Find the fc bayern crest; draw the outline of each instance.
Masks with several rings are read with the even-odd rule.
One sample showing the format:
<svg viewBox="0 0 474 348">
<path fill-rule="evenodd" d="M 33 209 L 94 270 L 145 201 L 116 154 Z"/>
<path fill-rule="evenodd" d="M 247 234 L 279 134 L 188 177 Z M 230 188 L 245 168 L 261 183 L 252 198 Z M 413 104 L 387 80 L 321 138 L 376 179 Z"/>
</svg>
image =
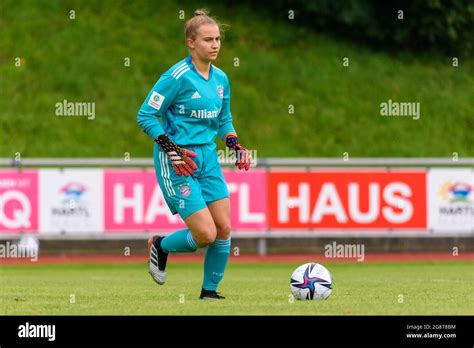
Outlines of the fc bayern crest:
<svg viewBox="0 0 474 348">
<path fill-rule="evenodd" d="M 184 197 L 186 197 L 190 195 L 191 194 L 191 190 L 189 186 L 187 185 L 183 185 L 185 186 L 180 187 L 180 194 Z"/>
<path fill-rule="evenodd" d="M 223 99 L 224 95 L 224 90 L 222 86 L 218 86 L 217 88 L 217 92 L 220 99 Z"/>
</svg>

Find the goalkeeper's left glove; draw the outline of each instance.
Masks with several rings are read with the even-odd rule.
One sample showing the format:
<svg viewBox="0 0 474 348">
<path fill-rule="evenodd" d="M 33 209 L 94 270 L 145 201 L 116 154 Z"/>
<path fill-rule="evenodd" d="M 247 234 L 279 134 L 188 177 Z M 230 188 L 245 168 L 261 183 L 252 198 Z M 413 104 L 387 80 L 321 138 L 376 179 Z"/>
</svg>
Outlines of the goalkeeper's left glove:
<svg viewBox="0 0 474 348">
<path fill-rule="evenodd" d="M 247 172 L 249 170 L 251 163 L 251 156 L 249 151 L 241 145 L 239 144 L 238 139 L 235 135 L 229 135 L 226 139 L 226 144 L 229 148 L 234 150 L 236 154 L 236 158 L 237 158 L 235 165 L 240 169 L 244 169 L 244 167 Z"/>
</svg>

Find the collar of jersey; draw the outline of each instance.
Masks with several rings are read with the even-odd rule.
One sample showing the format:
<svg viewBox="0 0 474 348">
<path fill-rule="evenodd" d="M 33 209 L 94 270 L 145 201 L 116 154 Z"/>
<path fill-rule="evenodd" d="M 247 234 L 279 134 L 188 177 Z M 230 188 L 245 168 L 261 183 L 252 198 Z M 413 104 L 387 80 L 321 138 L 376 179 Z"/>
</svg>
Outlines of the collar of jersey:
<svg viewBox="0 0 474 348">
<path fill-rule="evenodd" d="M 212 63 L 210 66 L 209 78 L 206 80 L 196 69 L 193 63 L 192 62 L 192 56 L 190 55 L 186 58 L 186 62 L 198 76 L 207 82 L 211 80 L 213 75 L 213 71 L 214 69 Z"/>
</svg>

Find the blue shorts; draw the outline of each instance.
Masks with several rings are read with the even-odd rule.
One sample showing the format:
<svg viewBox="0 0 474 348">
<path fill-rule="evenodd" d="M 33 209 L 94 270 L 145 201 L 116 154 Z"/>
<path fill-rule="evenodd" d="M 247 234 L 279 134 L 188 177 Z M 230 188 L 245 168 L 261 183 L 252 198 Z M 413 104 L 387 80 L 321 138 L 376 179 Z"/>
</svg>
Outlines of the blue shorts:
<svg viewBox="0 0 474 348">
<path fill-rule="evenodd" d="M 183 220 L 193 213 L 207 207 L 208 204 L 221 199 L 229 197 L 229 193 L 218 159 L 215 143 L 203 145 L 182 146 L 185 148 L 197 153 L 197 158 L 192 158 L 198 167 L 192 176 L 179 176 L 174 172 L 169 158 L 159 145 L 154 143 L 154 157 L 155 171 L 158 182 L 166 202 L 170 210 L 173 215 L 178 213 Z"/>
</svg>

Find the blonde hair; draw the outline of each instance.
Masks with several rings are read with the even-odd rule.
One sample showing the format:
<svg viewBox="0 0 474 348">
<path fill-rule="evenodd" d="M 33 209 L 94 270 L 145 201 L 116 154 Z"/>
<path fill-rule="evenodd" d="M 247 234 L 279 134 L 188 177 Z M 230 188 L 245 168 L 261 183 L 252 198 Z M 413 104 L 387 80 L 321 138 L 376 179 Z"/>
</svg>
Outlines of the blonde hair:
<svg viewBox="0 0 474 348">
<path fill-rule="evenodd" d="M 222 25 L 215 18 L 208 16 L 208 11 L 204 9 L 198 9 L 194 12 L 194 16 L 185 23 L 185 40 L 190 39 L 195 40 L 196 38 L 197 32 L 200 26 L 207 24 L 214 24 L 218 26 L 219 30 L 222 30 Z"/>
</svg>

